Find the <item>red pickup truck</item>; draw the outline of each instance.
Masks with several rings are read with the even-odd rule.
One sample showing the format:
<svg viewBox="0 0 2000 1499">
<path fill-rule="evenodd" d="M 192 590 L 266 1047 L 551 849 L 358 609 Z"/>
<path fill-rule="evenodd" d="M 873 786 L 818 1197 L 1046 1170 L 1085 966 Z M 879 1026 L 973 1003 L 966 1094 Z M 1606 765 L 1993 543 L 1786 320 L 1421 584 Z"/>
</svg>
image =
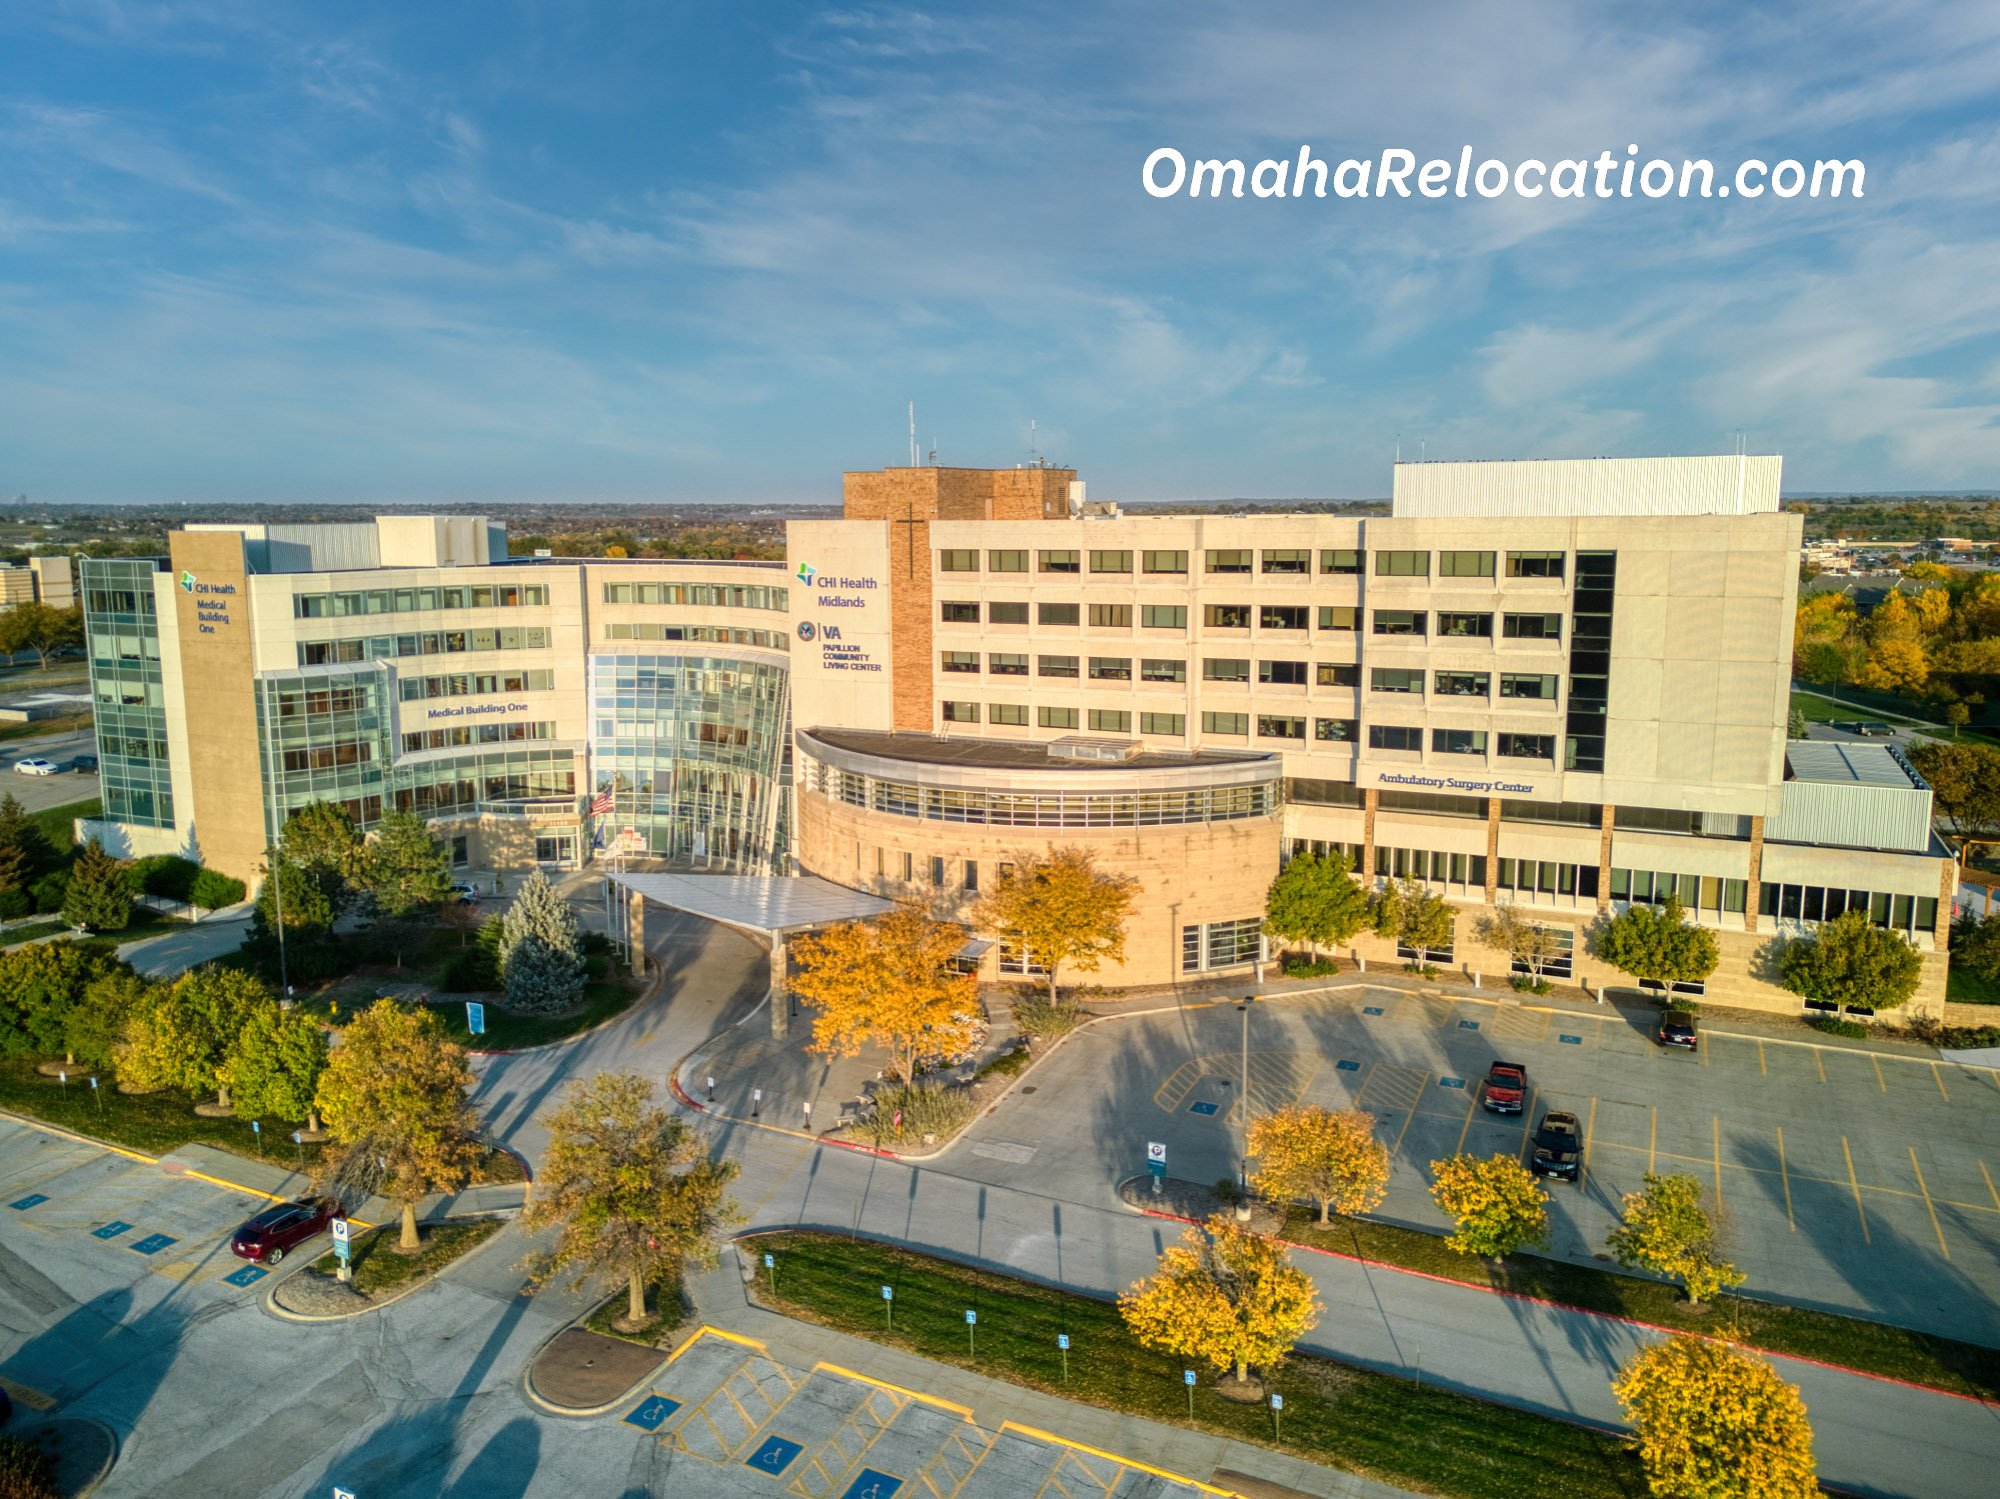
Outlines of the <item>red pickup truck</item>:
<svg viewBox="0 0 2000 1499">
<path fill-rule="evenodd" d="M 1485 1109 L 1496 1113 L 1517 1114 L 1523 1111 L 1527 1087 L 1525 1068 L 1518 1064 L 1494 1062 L 1485 1081 L 1482 1101 Z"/>
</svg>

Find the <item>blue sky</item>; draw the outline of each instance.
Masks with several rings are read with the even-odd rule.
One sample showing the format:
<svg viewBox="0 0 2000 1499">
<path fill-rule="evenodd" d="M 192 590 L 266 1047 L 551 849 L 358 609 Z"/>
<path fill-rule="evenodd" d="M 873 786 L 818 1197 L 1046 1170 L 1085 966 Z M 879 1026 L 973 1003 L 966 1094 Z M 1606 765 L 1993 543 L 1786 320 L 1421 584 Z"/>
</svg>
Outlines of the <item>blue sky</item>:
<svg viewBox="0 0 2000 1499">
<path fill-rule="evenodd" d="M 8 0 L 0 9 L 0 493 L 52 500 L 836 500 L 839 470 L 907 461 L 905 402 L 944 463 L 1011 465 L 1039 444 L 1110 498 L 1383 495 L 1394 448 L 1452 458 L 1728 451 L 1740 430 L 1754 450 L 1784 452 L 1788 490 L 2000 487 L 2000 6 L 1982 3 L 1634 7 L 1471 0 L 1410 4 L 1108 2 L 898 7 L 515 0 L 316 4 L 269 0 Z M 1156 201 L 1140 190 L 1139 163 L 1161 144 L 1198 156 L 1290 155 L 1303 143 L 1334 159 L 1401 145 L 1422 154 L 1557 158 L 1640 144 L 1643 157 L 1862 157 L 1869 173 L 1863 201 Z"/>
</svg>

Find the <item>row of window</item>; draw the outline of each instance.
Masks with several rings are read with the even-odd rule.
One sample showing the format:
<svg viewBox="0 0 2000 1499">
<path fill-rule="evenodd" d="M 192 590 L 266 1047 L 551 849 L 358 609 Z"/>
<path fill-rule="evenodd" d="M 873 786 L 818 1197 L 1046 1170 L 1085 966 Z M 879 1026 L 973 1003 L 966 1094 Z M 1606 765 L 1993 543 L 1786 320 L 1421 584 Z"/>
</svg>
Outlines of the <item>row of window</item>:
<svg viewBox="0 0 2000 1499">
<path fill-rule="evenodd" d="M 1033 623 L 1047 627 L 1131 628 L 1136 614 L 1141 629 L 1185 631 L 1188 611 L 1184 605 L 1048 602 L 1034 604 Z M 1250 630 L 1254 621 L 1261 630 L 1305 632 L 1310 626 L 1308 606 L 1229 604 L 1203 605 L 1204 628 L 1215 630 Z M 1030 605 L 1024 601 L 991 601 L 982 606 L 977 601 L 941 600 L 940 623 L 1016 625 L 1030 624 Z M 1537 612 L 1501 614 L 1501 639 L 1559 641 L 1562 637 L 1562 615 Z M 1493 639 L 1494 615 L 1489 612 L 1437 611 L 1436 639 Z M 1378 636 L 1430 636 L 1430 612 L 1380 609 L 1370 612 L 1371 631 Z M 1317 609 L 1319 630 L 1347 634 L 1359 630 L 1361 610 L 1350 606 L 1325 606 Z"/>
<path fill-rule="evenodd" d="M 1832 887 L 1765 882 L 1760 885 L 1759 915 L 1806 922 L 1829 921 L 1851 910 L 1866 911 L 1872 925 L 1909 934 L 1936 930 L 1939 901 L 1935 898 Z"/>
<path fill-rule="evenodd" d="M 1265 956 L 1262 917 L 1248 917 L 1229 920 L 1183 926 L 1181 969 L 1186 973 L 1242 966 L 1262 961 Z"/>
<path fill-rule="evenodd" d="M 1435 753 L 1484 757 L 1488 752 L 1489 742 L 1501 758 L 1549 761 L 1555 756 L 1555 735 L 1506 731 L 1491 734 L 1485 729 L 1433 728 L 1430 732 L 1430 748 Z M 1378 724 L 1369 726 L 1369 746 L 1374 749 L 1409 751 L 1422 751 L 1424 744 L 1424 729 L 1412 726 Z"/>
<path fill-rule="evenodd" d="M 354 639 L 298 642 L 298 663 L 307 666 L 468 652 L 548 648 L 550 632 L 544 626 L 435 631 Z"/>
<path fill-rule="evenodd" d="M 294 595 L 294 613 L 297 618 L 335 618 L 394 613 L 482 608 L 547 606 L 550 592 L 543 584 L 482 584 L 373 589 Z"/>
<path fill-rule="evenodd" d="M 1073 730 L 1085 726 L 1093 733 L 1130 734 L 1134 715 L 1126 710 L 1092 709 L 1082 716 L 1077 708 L 1042 705 L 1036 709 L 1036 723 L 1041 728 Z M 1180 736 L 1186 731 L 1184 714 L 1144 712 L 1138 715 L 1141 734 Z M 1029 722 L 1025 704 L 984 704 L 986 723 L 1007 726 L 1024 726 Z M 974 724 L 981 722 L 982 705 L 976 702 L 947 700 L 940 704 L 941 719 L 947 723 Z"/>
<path fill-rule="evenodd" d="M 1491 578 L 1501 574 L 1514 578 L 1563 578 L 1566 554 L 1559 551 L 1522 551 L 1505 553 L 1504 565 L 1493 550 L 1445 550 L 1435 553 L 1438 577 Z M 1268 576 L 1308 576 L 1313 572 L 1314 552 L 1310 548 L 1209 549 L 1202 553 L 1205 573 L 1226 575 L 1259 572 Z M 1060 575 L 1082 574 L 1086 556 L 1091 574 L 1131 575 L 1136 553 L 1127 549 L 1039 549 L 1033 553 L 1036 572 Z M 1373 572 L 1378 576 L 1431 576 L 1433 554 L 1425 550 L 1380 550 L 1373 553 Z M 1368 553 L 1358 548 L 1330 548 L 1317 551 L 1318 572 L 1323 575 L 1356 575 L 1363 572 Z M 1190 569 L 1188 550 L 1147 550 L 1137 553 L 1142 573 L 1150 575 L 1186 575 Z M 1029 549 L 989 549 L 985 554 L 985 572 L 1000 574 L 1026 574 L 1030 569 Z M 979 573 L 982 567 L 979 549 L 940 549 L 937 569 L 944 573 Z"/>
<path fill-rule="evenodd" d="M 1172 825 L 1243 819 L 1268 815 L 1275 810 L 1276 783 L 1136 792 L 954 790 L 879 779 L 859 772 L 848 772 L 808 759 L 804 763 L 804 788 L 857 807 L 929 820 L 986 825 L 1044 827 L 1101 827 Z"/>
<path fill-rule="evenodd" d="M 608 604 L 685 605 L 746 608 L 788 612 L 788 590 L 785 586 L 745 584 L 631 582 L 606 582 L 603 587 L 603 601 Z"/>
<path fill-rule="evenodd" d="M 653 622 L 608 622 L 602 627 L 605 640 L 684 641 L 743 645 L 782 651 L 789 649 L 789 639 L 784 633 L 753 628 L 710 626 L 670 625 Z"/>
<path fill-rule="evenodd" d="M 401 750 L 405 754 L 449 748 L 554 739 L 558 737 L 554 721 L 510 722 L 486 723 L 404 733 L 401 737 Z"/>
<path fill-rule="evenodd" d="M 554 690 L 556 673 L 550 667 L 494 673 L 455 673 L 439 675 L 400 677 L 398 683 L 400 701 L 416 701 L 431 698 L 489 695 Z M 282 695 L 280 701 L 280 716 L 287 716 Z"/>
<path fill-rule="evenodd" d="M 290 773 L 330 769 L 374 763 L 375 756 L 373 740 L 346 740 L 333 743 L 283 750 L 280 757 L 283 771 Z"/>
</svg>

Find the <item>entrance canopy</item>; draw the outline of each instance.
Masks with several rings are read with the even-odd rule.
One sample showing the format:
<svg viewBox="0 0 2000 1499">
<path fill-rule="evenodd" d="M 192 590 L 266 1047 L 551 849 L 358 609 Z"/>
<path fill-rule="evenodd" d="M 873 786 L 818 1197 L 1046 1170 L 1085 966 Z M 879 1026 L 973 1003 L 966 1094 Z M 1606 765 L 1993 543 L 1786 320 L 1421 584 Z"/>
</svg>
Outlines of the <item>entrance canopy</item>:
<svg viewBox="0 0 2000 1499">
<path fill-rule="evenodd" d="M 872 917 L 894 909 L 894 901 L 856 891 L 814 876 L 747 876 L 622 872 L 606 876 L 617 886 L 648 901 L 769 937 L 800 929 Z"/>
</svg>

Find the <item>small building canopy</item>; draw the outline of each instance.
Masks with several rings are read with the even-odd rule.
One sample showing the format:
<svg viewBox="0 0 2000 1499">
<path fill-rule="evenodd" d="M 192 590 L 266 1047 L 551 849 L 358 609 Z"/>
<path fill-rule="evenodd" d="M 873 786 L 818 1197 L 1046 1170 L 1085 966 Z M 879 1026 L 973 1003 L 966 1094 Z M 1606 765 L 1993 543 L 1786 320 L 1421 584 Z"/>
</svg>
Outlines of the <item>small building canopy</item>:
<svg viewBox="0 0 2000 1499">
<path fill-rule="evenodd" d="M 621 872 L 607 876 L 614 884 L 649 901 L 765 936 L 879 915 L 894 908 L 894 901 L 853 890 L 814 876 L 748 876 Z"/>
</svg>

